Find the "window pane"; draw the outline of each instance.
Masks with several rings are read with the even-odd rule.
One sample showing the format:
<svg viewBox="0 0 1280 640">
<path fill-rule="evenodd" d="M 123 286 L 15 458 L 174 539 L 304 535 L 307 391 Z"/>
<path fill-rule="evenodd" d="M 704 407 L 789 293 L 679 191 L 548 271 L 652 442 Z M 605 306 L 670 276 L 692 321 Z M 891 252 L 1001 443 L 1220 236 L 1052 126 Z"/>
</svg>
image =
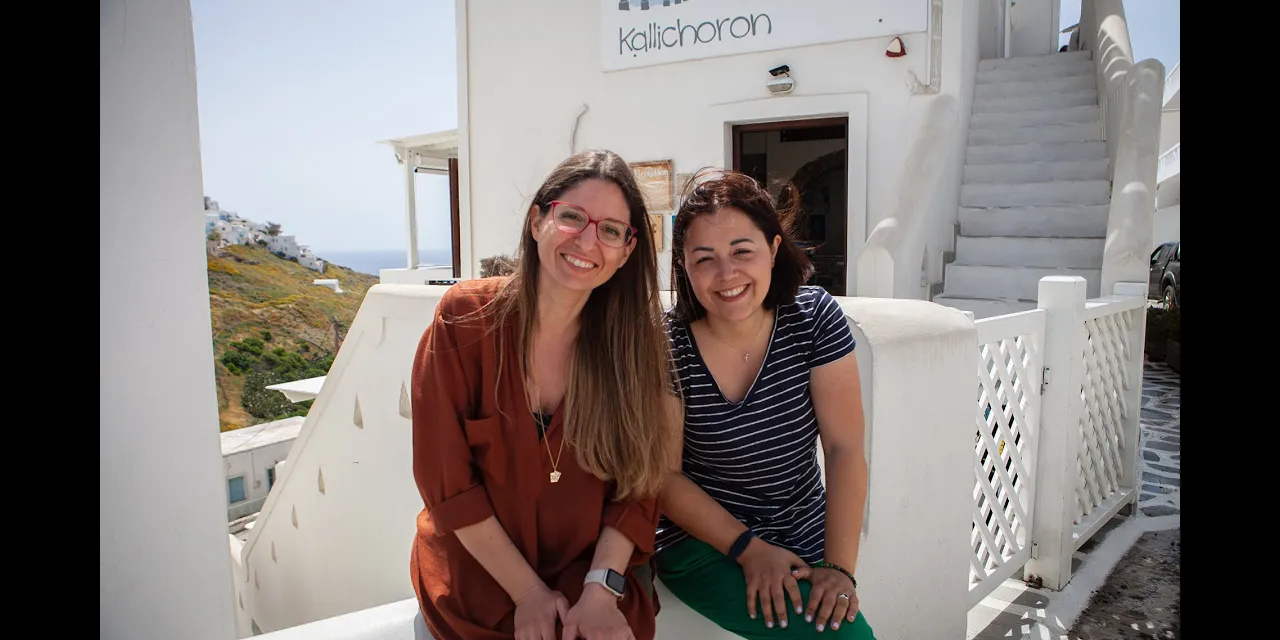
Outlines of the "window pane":
<svg viewBox="0 0 1280 640">
<path fill-rule="evenodd" d="M 267 469 L 268 490 L 270 490 L 274 484 L 276 476 L 275 467 Z"/>
<path fill-rule="evenodd" d="M 236 476 L 238 477 L 228 479 L 229 501 L 232 504 L 246 500 L 244 480 L 244 476 Z"/>
</svg>

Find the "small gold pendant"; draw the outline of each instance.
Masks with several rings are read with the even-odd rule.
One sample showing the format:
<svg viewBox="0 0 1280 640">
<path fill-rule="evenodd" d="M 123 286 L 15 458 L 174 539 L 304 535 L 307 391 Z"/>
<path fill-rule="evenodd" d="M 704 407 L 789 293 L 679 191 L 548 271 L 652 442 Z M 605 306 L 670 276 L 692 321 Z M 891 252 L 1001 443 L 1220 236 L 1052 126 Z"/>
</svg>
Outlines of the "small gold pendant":
<svg viewBox="0 0 1280 640">
<path fill-rule="evenodd" d="M 557 483 L 560 479 L 562 474 L 558 471 L 553 471 L 549 473 L 550 477 L 550 483 Z"/>
<path fill-rule="evenodd" d="M 749 357 L 749 353 L 744 353 L 744 363 L 748 362 Z"/>
</svg>

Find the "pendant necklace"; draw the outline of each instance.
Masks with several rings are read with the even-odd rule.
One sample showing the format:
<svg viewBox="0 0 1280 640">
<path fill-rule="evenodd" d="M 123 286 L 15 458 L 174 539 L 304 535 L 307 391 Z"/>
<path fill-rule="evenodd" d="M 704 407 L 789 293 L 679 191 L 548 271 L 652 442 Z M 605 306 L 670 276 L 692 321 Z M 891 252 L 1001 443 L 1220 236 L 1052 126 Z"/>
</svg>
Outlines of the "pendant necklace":
<svg viewBox="0 0 1280 640">
<path fill-rule="evenodd" d="M 709 321 L 706 326 L 712 335 L 722 342 L 737 350 L 743 351 L 743 358 L 744 364 L 748 362 L 750 355 L 748 351 L 744 350 L 721 337 L 716 332 Z M 751 340 L 749 344 L 753 344 L 758 337 L 762 329 L 768 314 L 764 312 L 761 317 L 761 321 L 756 333 Z"/>
</svg>

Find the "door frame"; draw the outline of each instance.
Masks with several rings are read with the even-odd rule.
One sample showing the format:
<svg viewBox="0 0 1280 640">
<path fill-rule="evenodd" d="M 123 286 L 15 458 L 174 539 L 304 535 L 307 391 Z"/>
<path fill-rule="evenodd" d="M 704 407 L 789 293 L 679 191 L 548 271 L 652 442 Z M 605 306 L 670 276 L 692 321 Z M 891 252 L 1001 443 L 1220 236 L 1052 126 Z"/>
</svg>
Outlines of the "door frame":
<svg viewBox="0 0 1280 640">
<path fill-rule="evenodd" d="M 827 117 L 807 118 L 791 120 L 781 120 L 731 125 L 732 145 L 730 167 L 736 171 L 741 171 L 741 144 L 742 134 L 747 133 L 784 129 L 800 129 L 842 125 L 846 125 L 846 151 L 847 153 L 850 138 L 848 129 L 849 121 L 848 116 L 831 116 Z"/>
<path fill-rule="evenodd" d="M 848 118 L 847 135 L 847 235 L 848 261 L 846 271 L 846 296 L 856 296 L 857 265 L 865 246 L 868 232 L 868 177 L 870 139 L 868 126 L 869 100 L 867 92 L 813 96 L 792 96 L 763 98 L 713 105 L 700 113 L 697 128 L 698 148 L 707 150 L 707 155 L 694 159 L 694 164 L 731 167 L 733 162 L 733 126 L 835 117 Z"/>
</svg>

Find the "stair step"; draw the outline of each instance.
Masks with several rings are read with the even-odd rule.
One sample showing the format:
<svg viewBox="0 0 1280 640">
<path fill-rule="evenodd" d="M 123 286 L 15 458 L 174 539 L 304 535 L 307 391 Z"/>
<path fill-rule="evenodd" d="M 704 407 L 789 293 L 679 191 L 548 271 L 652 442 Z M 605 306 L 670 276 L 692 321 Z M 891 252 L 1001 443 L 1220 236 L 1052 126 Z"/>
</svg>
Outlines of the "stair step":
<svg viewBox="0 0 1280 640">
<path fill-rule="evenodd" d="M 960 235 L 956 241 L 956 263 L 1013 266 L 1067 268 L 1100 268 L 1102 261 L 1105 240 L 1100 238 L 1014 237 L 1005 236 L 979 237 Z"/>
<path fill-rule="evenodd" d="M 1057 52 L 1040 55 L 1005 58 L 999 58 L 980 60 L 978 68 L 979 72 L 997 69 L 1018 68 L 1052 65 L 1070 64 L 1081 61 L 1091 61 L 1091 51 L 1085 50 L 1083 51 Z"/>
<path fill-rule="evenodd" d="M 973 114 L 994 113 L 1020 113 L 1037 110 L 1056 109 L 1077 106 L 1095 106 L 1099 104 L 1096 89 L 1054 93 L 1044 95 L 1001 96 L 988 98 L 974 97 Z"/>
<path fill-rule="evenodd" d="M 998 129 L 1006 127 L 1019 127 L 1043 124 L 1058 124 L 1084 122 L 1101 122 L 1102 116 L 1100 108 L 1095 104 L 1092 105 L 1072 106 L 1060 108 L 1053 108 L 1016 112 L 998 112 L 973 114 L 970 123 L 970 129 Z"/>
<path fill-rule="evenodd" d="M 1100 159 L 986 164 L 967 164 L 964 169 L 963 183 L 1002 183 L 1011 184 L 1033 182 L 1088 180 L 1108 180 L 1109 162 L 1105 157 Z"/>
<path fill-rule="evenodd" d="M 1009 82 L 975 85 L 975 99 L 988 99 L 998 97 L 1021 97 L 1096 89 L 1096 79 L 1091 75 L 1042 80 Z"/>
<path fill-rule="evenodd" d="M 994 129 L 970 129 L 968 143 L 974 145 L 1097 141 L 1103 140 L 1103 127 L 1100 121 L 1083 123 L 1043 124 L 1015 127 L 1005 127 Z"/>
<path fill-rule="evenodd" d="M 1074 76 L 1088 76 L 1093 77 L 1095 70 L 1091 60 L 1078 60 L 1059 64 L 1047 65 L 996 68 L 979 71 L 976 78 L 976 83 L 980 85 L 1007 82 L 1028 81 L 1041 79 L 1060 78 Z"/>
<path fill-rule="evenodd" d="M 1034 162 L 1047 162 L 1073 160 L 1093 160 L 1106 158 L 1106 144 L 1102 141 L 1080 142 L 1028 143 L 1015 144 L 971 145 L 966 150 L 966 164 L 1000 164 Z"/>
<path fill-rule="evenodd" d="M 993 183 L 979 183 L 963 184 L 961 188 L 961 207 L 1021 207 L 1047 205 L 1091 205 L 1108 204 L 1112 187 L 1108 180 L 1088 180 L 1084 181 L 1057 181 L 1013 184 Z"/>
<path fill-rule="evenodd" d="M 973 313 L 975 321 L 1002 315 L 1021 312 L 1037 308 L 1037 302 L 1033 300 L 1012 300 L 985 298 L 970 298 L 954 296 L 944 294 L 934 297 L 933 302 L 937 304 L 954 308 Z"/>
<path fill-rule="evenodd" d="M 1100 269 L 1057 268 L 983 265 L 952 263 L 945 266 L 944 295 L 974 298 L 1037 300 L 1038 284 L 1041 278 L 1055 275 L 1084 277 L 1087 283 L 1086 294 L 1089 298 L 1098 297 L 1100 288 Z"/>
<path fill-rule="evenodd" d="M 967 236 L 997 236 L 1105 238 L 1108 224 L 1109 205 L 1082 206 L 984 208 L 961 207 L 958 213 L 960 233 Z"/>
</svg>

